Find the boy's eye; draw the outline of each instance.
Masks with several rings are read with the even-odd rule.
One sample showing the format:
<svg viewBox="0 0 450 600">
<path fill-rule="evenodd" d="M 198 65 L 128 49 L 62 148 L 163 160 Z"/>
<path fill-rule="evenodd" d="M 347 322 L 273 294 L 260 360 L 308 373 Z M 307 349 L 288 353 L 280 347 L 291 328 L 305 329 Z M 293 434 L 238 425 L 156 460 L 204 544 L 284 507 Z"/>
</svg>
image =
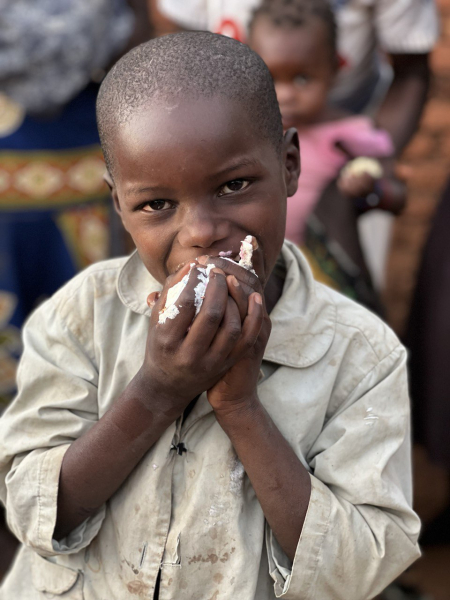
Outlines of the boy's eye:
<svg viewBox="0 0 450 600">
<path fill-rule="evenodd" d="M 305 86 L 308 82 L 308 77 L 307 77 L 303 75 L 299 75 L 294 78 L 294 83 L 297 87 L 301 87 Z"/>
<path fill-rule="evenodd" d="M 142 206 L 142 210 L 145 212 L 151 212 L 165 210 L 171 208 L 171 204 L 168 201 L 164 200 L 153 200 L 146 203 L 146 204 Z"/>
<path fill-rule="evenodd" d="M 228 182 L 224 185 L 222 187 L 219 193 L 219 196 L 230 194 L 236 192 L 241 191 L 247 187 L 250 182 L 244 179 L 237 179 Z"/>
</svg>

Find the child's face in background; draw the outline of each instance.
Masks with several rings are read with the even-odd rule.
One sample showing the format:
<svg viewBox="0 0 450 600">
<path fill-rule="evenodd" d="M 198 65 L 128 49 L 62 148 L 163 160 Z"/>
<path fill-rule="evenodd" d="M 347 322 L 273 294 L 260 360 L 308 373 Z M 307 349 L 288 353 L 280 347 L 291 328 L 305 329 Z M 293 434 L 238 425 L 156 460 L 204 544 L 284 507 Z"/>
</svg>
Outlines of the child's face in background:
<svg viewBox="0 0 450 600">
<path fill-rule="evenodd" d="M 326 106 L 329 91 L 334 81 L 336 70 L 327 36 L 327 26 L 318 19 L 312 19 L 310 24 L 292 28 L 276 26 L 265 15 L 257 18 L 252 27 L 249 44 L 264 60 L 273 77 L 282 115 L 284 128 L 305 126 L 319 122 Z"/>
<path fill-rule="evenodd" d="M 174 101 L 172 106 L 151 106 L 140 111 L 129 124 L 119 128 L 114 137 L 114 151 L 115 169 L 113 195 L 125 227 L 132 236 L 145 267 L 161 283 L 181 265 L 203 255 L 217 256 L 220 251 L 231 251 L 235 256 L 245 235 L 254 235 L 260 246 L 254 255 L 254 268 L 264 285 L 275 263 L 284 239 L 287 195 L 292 195 L 297 189 L 299 162 L 295 131 L 287 132 L 281 158 L 271 142 L 263 138 L 239 104 L 220 98 Z"/>
</svg>

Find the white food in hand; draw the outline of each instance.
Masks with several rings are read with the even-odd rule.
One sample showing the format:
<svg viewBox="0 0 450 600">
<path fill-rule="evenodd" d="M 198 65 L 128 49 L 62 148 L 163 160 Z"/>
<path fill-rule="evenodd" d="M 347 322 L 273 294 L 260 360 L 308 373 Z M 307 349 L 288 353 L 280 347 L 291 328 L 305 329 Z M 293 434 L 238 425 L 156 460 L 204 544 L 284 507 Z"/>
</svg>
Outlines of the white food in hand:
<svg viewBox="0 0 450 600">
<path fill-rule="evenodd" d="M 159 313 L 158 324 L 164 324 L 167 319 L 173 319 L 180 313 L 179 309 L 181 306 L 176 307 L 176 303 L 188 283 L 191 272 L 196 265 L 193 262 L 189 271 L 182 279 L 182 280 L 170 288 L 167 293 L 165 305 L 163 309 Z M 201 306 L 202 306 L 210 276 L 210 272 L 216 266 L 213 264 L 209 264 L 205 268 L 197 266 L 198 273 L 198 278 L 200 281 L 194 289 L 195 298 L 194 299 L 195 308 L 196 308 L 195 316 L 199 313 Z"/>
<path fill-rule="evenodd" d="M 182 280 L 170 288 L 169 288 L 167 293 L 165 305 L 163 309 L 159 312 L 159 316 L 158 323 L 161 324 L 165 323 L 167 319 L 173 319 L 179 314 L 179 310 L 175 303 L 176 303 L 179 297 L 186 286 L 188 282 L 190 274 L 195 263 L 190 264 L 190 270 L 182 279 Z"/>
<path fill-rule="evenodd" d="M 380 179 L 383 175 L 383 168 L 380 162 L 373 158 L 363 157 L 359 157 L 352 160 L 348 163 L 344 167 L 341 172 L 343 176 L 359 176 L 364 174 L 368 174 L 375 179 Z"/>
<path fill-rule="evenodd" d="M 215 268 L 215 264 L 210 264 L 203 268 L 198 267 L 199 274 L 197 278 L 201 281 L 197 285 L 194 290 L 195 296 L 194 302 L 196 309 L 195 315 L 198 314 L 203 303 L 203 302 L 210 277 L 210 273 L 213 268 Z"/>
<path fill-rule="evenodd" d="M 174 319 L 180 312 L 181 305 L 177 306 L 176 304 L 181 294 L 185 288 L 189 280 L 190 275 L 194 267 L 197 269 L 199 282 L 194 289 L 194 294 L 195 316 L 199 313 L 205 297 L 206 291 L 210 278 L 210 271 L 215 268 L 215 264 L 209 264 L 204 267 L 191 263 L 189 272 L 176 284 L 168 290 L 164 307 L 159 313 L 158 324 L 164 324 L 169 319 Z M 249 235 L 242 241 L 239 254 L 240 259 L 238 265 L 255 273 L 253 269 L 252 259 L 254 250 L 258 249 L 258 244 L 255 237 Z M 236 263 L 228 257 L 232 251 L 218 253 L 224 259 Z"/>
<path fill-rule="evenodd" d="M 256 239 L 252 236 L 248 235 L 241 243 L 240 254 L 239 252 L 240 260 L 238 265 L 248 270 L 253 270 L 253 266 L 252 261 L 253 251 L 257 249 L 258 245 Z"/>
</svg>

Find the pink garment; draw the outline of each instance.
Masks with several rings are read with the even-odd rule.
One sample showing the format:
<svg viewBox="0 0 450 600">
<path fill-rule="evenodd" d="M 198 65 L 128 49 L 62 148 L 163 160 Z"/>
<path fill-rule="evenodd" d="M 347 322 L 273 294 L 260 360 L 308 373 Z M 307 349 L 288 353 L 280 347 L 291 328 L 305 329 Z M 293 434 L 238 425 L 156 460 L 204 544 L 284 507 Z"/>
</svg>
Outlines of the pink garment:
<svg viewBox="0 0 450 600">
<path fill-rule="evenodd" d="M 287 200 L 287 215 L 286 238 L 298 244 L 303 242 L 304 228 L 308 217 L 313 210 L 322 193 L 329 183 L 335 179 L 348 160 L 344 153 L 335 147 L 336 142 L 340 142 L 353 157 L 363 156 L 380 158 L 392 156 L 394 152 L 392 140 L 386 131 L 375 129 L 371 119 L 364 116 L 356 116 L 299 129 L 301 160 L 301 175 L 299 181 L 299 188 L 295 195 Z"/>
</svg>

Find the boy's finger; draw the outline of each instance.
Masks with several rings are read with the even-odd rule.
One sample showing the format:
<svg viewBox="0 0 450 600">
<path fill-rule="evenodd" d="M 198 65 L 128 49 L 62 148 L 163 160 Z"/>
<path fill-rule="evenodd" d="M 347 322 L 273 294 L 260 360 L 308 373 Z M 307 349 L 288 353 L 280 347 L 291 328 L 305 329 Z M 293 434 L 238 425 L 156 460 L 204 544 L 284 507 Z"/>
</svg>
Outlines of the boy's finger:
<svg viewBox="0 0 450 600">
<path fill-rule="evenodd" d="M 149 307 L 149 308 L 153 309 L 153 308 L 159 299 L 161 295 L 161 292 L 153 292 L 147 296 L 147 304 Z"/>
<path fill-rule="evenodd" d="M 184 345 L 185 351 L 200 357 L 204 355 L 210 346 L 220 326 L 226 310 L 228 294 L 228 287 L 223 272 L 218 269 L 211 271 L 202 306 L 200 311 L 194 320 L 191 326 Z"/>
<path fill-rule="evenodd" d="M 240 340 L 231 355 L 239 358 L 245 355 L 248 351 L 254 347 L 258 339 L 261 329 L 263 323 L 264 313 L 263 301 L 262 296 L 258 293 L 254 293 L 249 298 L 249 310 L 242 327 L 242 332 Z"/>
<path fill-rule="evenodd" d="M 225 272 L 226 275 L 234 275 L 242 285 L 245 292 L 249 294 L 255 291 L 262 292 L 262 287 L 258 276 L 250 271 L 240 266 L 237 262 L 220 257 L 207 257 L 205 260 L 205 264 L 214 264 Z"/>
<path fill-rule="evenodd" d="M 159 300 L 155 308 L 158 308 L 156 317 L 158 325 L 164 328 L 164 331 L 168 338 L 173 337 L 178 339 L 183 338 L 186 334 L 195 314 L 195 287 L 199 284 L 198 277 L 199 271 L 195 266 L 190 272 L 190 266 L 188 265 L 185 273 L 185 268 L 182 269 L 183 273 L 178 278 L 177 284 L 174 277 L 171 281 L 172 285 L 164 287 Z M 179 284 L 185 276 L 188 276 L 187 282 L 179 295 L 174 302 L 167 304 L 169 294 L 173 294 L 175 285 Z"/>
<path fill-rule="evenodd" d="M 165 306 L 168 290 L 173 287 L 182 280 L 182 278 L 188 274 L 191 269 L 191 265 L 187 263 L 175 273 L 169 276 L 166 280 L 164 284 L 163 289 L 159 292 L 154 292 L 150 294 L 147 299 L 147 303 L 150 308 L 154 308 L 157 303 L 158 305 L 158 310 L 161 310 Z M 157 298 L 154 294 L 158 294 Z"/>
<path fill-rule="evenodd" d="M 242 323 L 247 315 L 248 309 L 248 293 L 245 292 L 242 286 L 235 276 L 232 275 L 227 277 L 228 290 L 231 297 L 233 299 L 237 306 Z"/>
<path fill-rule="evenodd" d="M 234 349 L 240 338 L 242 329 L 241 319 L 238 307 L 235 301 L 229 296 L 227 298 L 227 305 L 223 320 L 219 329 L 211 345 L 210 349 L 211 355 L 215 357 L 216 360 L 223 361 L 229 356 Z"/>
</svg>

